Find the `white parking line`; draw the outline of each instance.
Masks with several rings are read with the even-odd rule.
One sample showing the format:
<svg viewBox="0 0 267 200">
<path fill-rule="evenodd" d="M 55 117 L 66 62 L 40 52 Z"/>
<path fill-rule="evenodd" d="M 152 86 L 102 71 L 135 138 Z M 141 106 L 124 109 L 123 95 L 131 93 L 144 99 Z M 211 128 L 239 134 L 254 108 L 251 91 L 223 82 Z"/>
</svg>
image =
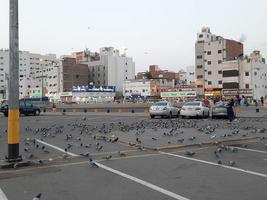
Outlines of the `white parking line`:
<svg viewBox="0 0 267 200">
<path fill-rule="evenodd" d="M 8 200 L 8 199 L 0 187 L 0 200 Z"/>
<path fill-rule="evenodd" d="M 238 171 L 249 174 L 262 177 L 267 178 L 267 174 L 264 174 L 252 171 L 239 168 L 229 166 L 216 163 L 203 160 L 193 158 L 189 157 L 187 157 L 175 154 L 163 152 L 159 152 L 162 154 L 163 154 L 176 157 L 185 159 L 198 162 L 207 164 L 215 166 L 224 168 L 233 170 Z"/>
<path fill-rule="evenodd" d="M 107 166 L 103 165 L 99 163 L 96 163 L 99 167 L 106 170 L 123 177 L 128 179 L 145 186 L 151 189 L 164 194 L 175 199 L 180 200 L 190 200 L 187 198 L 182 196 L 157 186 L 150 183 L 137 178 L 132 176 L 119 171 L 111 168 Z"/>
<path fill-rule="evenodd" d="M 267 151 L 258 150 L 245 148 L 237 147 L 234 146 L 234 148 L 246 151 L 249 151 L 254 152 L 267 154 Z"/>
<path fill-rule="evenodd" d="M 79 155 L 69 152 L 67 152 L 63 149 L 58 147 L 45 142 L 38 139 L 36 139 L 37 142 L 50 147 L 55 149 L 59 151 L 67 154 L 74 157 L 77 156 Z"/>
<path fill-rule="evenodd" d="M 109 171 L 113 173 L 128 179 L 145 186 L 152 189 L 156 191 L 164 194 L 178 200 L 191 200 L 182 196 L 157 186 L 150 183 L 137 178 L 119 171 L 111 168 L 100 163 L 96 162 L 99 167 L 107 171 Z M 38 141 L 38 142 L 48 146 L 62 152 L 65 152 L 63 149 L 62 149 L 58 147 L 47 143 L 39 140 L 35 140 Z M 71 153 L 70 152 L 66 152 L 66 154 L 67 153 L 72 156 L 78 156 L 77 154 Z"/>
</svg>

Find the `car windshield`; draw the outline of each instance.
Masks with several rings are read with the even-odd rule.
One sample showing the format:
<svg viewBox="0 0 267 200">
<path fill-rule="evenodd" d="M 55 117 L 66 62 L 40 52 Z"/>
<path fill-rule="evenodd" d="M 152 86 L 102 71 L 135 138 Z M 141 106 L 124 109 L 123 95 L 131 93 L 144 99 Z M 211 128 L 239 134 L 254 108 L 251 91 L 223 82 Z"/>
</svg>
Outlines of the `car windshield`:
<svg viewBox="0 0 267 200">
<path fill-rule="evenodd" d="M 158 102 L 153 105 L 154 106 L 167 106 L 167 102 Z"/>
<path fill-rule="evenodd" d="M 2 106 L 4 106 L 8 105 L 8 101 L 3 101 L 2 104 Z"/>
<path fill-rule="evenodd" d="M 184 105 L 186 106 L 200 106 L 200 102 L 189 102 Z"/>
</svg>

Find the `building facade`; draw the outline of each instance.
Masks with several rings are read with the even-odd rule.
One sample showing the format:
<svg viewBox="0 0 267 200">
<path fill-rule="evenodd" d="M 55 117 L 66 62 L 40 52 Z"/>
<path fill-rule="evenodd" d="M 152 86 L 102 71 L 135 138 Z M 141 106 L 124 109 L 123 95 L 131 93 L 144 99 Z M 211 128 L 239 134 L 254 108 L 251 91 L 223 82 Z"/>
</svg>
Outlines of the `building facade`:
<svg viewBox="0 0 267 200">
<path fill-rule="evenodd" d="M 59 75 L 58 60 L 55 54 L 50 54 L 44 55 L 32 53 L 25 51 L 19 51 L 19 98 L 28 97 L 32 97 L 37 96 L 54 95 L 59 92 L 59 84 L 58 80 Z M 8 98 L 8 88 L 9 66 L 9 50 L 0 50 L 0 92 L 3 98 Z"/>
<path fill-rule="evenodd" d="M 250 56 L 246 56 L 241 58 L 235 59 L 237 60 L 226 61 L 222 63 L 223 75 L 223 95 L 227 97 L 239 96 L 243 96 L 248 97 L 255 100 L 259 100 L 261 96 L 266 97 L 267 95 L 267 64 L 265 64 L 265 59 L 261 55 L 259 51 L 253 51 Z"/>
<path fill-rule="evenodd" d="M 86 64 L 82 64 L 76 63 L 76 59 L 72 57 L 67 57 L 65 56 L 61 58 L 59 66 L 60 74 L 60 81 L 59 79 L 60 85 L 60 92 L 72 92 L 73 87 L 76 86 L 88 85 L 89 83 L 89 70 L 87 65 Z"/>
<path fill-rule="evenodd" d="M 222 38 L 224 37 L 214 35 L 210 32 L 210 28 L 204 27 L 201 32 L 197 36 L 197 40 L 195 44 L 195 65 L 197 93 L 200 95 L 205 95 L 205 90 L 216 89 L 220 90 L 223 88 L 222 81 L 222 62 L 231 60 L 241 56 L 243 56 L 243 44 L 239 42 L 232 40 Z"/>
<path fill-rule="evenodd" d="M 120 54 L 119 50 L 116 50 L 112 47 L 105 47 L 100 49 L 100 53 L 94 53 L 86 51 L 84 52 L 79 52 L 75 54 L 77 60 L 83 63 L 88 65 L 89 71 L 89 82 L 95 85 L 115 86 L 117 91 L 123 92 L 123 85 L 125 80 L 131 80 L 135 78 L 135 64 L 132 58 L 128 57 L 124 54 Z"/>
</svg>

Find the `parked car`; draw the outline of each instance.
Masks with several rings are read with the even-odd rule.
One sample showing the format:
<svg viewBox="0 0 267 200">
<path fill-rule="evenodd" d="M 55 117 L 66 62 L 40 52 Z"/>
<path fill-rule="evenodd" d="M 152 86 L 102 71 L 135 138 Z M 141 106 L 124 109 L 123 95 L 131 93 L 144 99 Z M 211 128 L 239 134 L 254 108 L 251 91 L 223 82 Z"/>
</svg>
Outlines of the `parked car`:
<svg viewBox="0 0 267 200">
<path fill-rule="evenodd" d="M 163 101 L 159 101 L 161 102 L 157 102 L 152 105 L 149 110 L 150 116 L 152 118 L 154 118 L 156 116 L 167 117 L 172 118 L 173 116 L 178 117 L 179 115 L 179 108 L 178 108 L 173 104 L 171 102 Z"/>
<path fill-rule="evenodd" d="M 25 116 L 29 115 L 33 115 L 37 116 L 40 115 L 41 110 L 40 109 L 39 107 L 35 106 L 24 100 L 20 100 L 19 103 L 19 110 L 20 114 L 24 114 Z M 0 113 L 1 111 L 4 115 L 4 116 L 8 117 L 8 103 L 6 100 L 2 105 L 0 109 Z"/>
<path fill-rule="evenodd" d="M 204 102 L 200 101 L 191 101 L 193 102 L 188 102 L 183 105 L 181 109 L 180 114 L 182 118 L 187 117 L 200 117 L 204 118 L 205 117 L 209 117 L 210 115 L 210 110 L 209 108 L 205 106 Z"/>
<path fill-rule="evenodd" d="M 228 118 L 227 109 L 227 104 L 222 103 L 218 103 L 212 108 L 212 112 L 211 114 L 213 119 L 216 118 Z M 234 119 L 236 115 L 236 114 L 234 111 Z"/>
</svg>

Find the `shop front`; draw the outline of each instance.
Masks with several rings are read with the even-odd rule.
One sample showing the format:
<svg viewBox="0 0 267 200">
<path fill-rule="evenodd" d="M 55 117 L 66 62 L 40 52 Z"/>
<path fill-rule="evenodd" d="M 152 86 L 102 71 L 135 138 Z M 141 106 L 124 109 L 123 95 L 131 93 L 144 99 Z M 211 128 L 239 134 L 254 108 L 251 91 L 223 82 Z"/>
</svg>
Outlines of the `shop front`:
<svg viewBox="0 0 267 200">
<path fill-rule="evenodd" d="M 180 88 L 178 89 L 172 89 L 162 90 L 161 93 L 161 98 L 165 100 L 172 100 L 185 101 L 192 100 L 196 99 L 197 95 L 195 90 L 190 88 Z"/>
</svg>

